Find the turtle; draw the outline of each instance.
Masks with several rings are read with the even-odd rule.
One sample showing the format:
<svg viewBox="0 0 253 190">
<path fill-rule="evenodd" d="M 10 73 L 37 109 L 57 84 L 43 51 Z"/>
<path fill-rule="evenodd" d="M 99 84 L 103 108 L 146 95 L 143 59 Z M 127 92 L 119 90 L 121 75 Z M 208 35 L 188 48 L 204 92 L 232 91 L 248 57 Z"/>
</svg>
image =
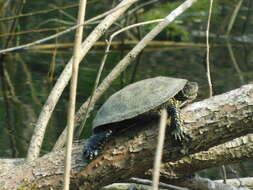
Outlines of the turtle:
<svg viewBox="0 0 253 190">
<path fill-rule="evenodd" d="M 110 138 L 115 133 L 130 126 L 134 123 L 145 118 L 152 118 L 151 115 L 155 115 L 159 116 L 161 109 L 166 108 L 168 114 L 171 118 L 170 124 L 172 137 L 177 141 L 181 141 L 186 136 L 182 128 L 182 117 L 180 113 L 180 106 L 184 103 L 192 101 L 197 97 L 198 85 L 196 82 L 191 82 L 185 79 L 161 76 L 145 79 L 131 84 L 125 87 L 108 98 L 98 111 L 93 121 L 92 126 L 93 135 L 87 140 L 84 146 L 83 155 L 86 160 L 90 161 L 97 157 L 104 145 Z"/>
</svg>

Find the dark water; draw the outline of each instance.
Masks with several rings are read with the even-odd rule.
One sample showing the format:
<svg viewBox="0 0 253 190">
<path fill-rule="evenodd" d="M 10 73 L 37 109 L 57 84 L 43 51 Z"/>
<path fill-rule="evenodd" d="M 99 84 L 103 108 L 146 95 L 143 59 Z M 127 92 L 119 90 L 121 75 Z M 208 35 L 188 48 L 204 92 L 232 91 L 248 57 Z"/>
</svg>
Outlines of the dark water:
<svg viewBox="0 0 253 190">
<path fill-rule="evenodd" d="M 48 82 L 48 73 L 50 65 L 54 58 L 53 51 L 46 53 L 27 51 L 20 53 L 7 54 L 5 61 L 5 82 L 1 81 L 2 88 L 0 92 L 0 157 L 24 157 L 26 153 L 31 136 L 33 132 L 33 127 L 37 119 L 41 109 L 51 89 L 71 55 L 72 51 L 71 48 L 65 48 L 62 54 L 59 49 L 55 58 L 56 66 L 52 82 Z M 192 20 L 186 25 L 189 38 L 186 42 L 189 43 L 202 44 L 202 46 L 166 46 L 145 49 L 137 61 L 133 63 L 128 68 L 100 100 L 95 108 L 97 108 L 102 104 L 109 95 L 115 92 L 131 82 L 161 75 L 166 76 L 185 78 L 191 81 L 196 81 L 200 85 L 198 100 L 206 99 L 209 95 L 206 73 L 205 56 L 206 53 L 205 38 L 201 35 L 190 30 L 195 30 L 204 32 L 206 25 L 206 20 L 202 20 L 200 24 Z M 251 3 L 245 1 L 239 14 L 231 37 L 228 42 L 222 38 L 215 36 L 210 39 L 211 44 L 210 57 L 211 74 L 213 86 L 214 95 L 222 93 L 239 87 L 253 81 L 252 35 L 253 27 L 251 14 L 246 7 Z M 77 109 L 84 102 L 91 92 L 97 71 L 103 55 L 104 47 L 92 52 L 87 55 L 82 62 L 80 69 L 77 100 L 78 102 Z M 68 88 L 67 88 L 56 107 L 48 126 L 42 152 L 45 153 L 50 150 L 57 138 L 65 127 L 66 123 L 66 119 L 68 96 Z M 227 25 L 231 14 L 236 4 L 234 0 L 234 4 L 228 3 L 224 6 L 226 11 L 215 13 L 211 28 L 211 33 L 218 35 L 224 32 L 222 25 Z M 102 78 L 104 78 L 123 56 L 127 53 L 128 49 L 120 49 L 110 54 L 107 61 Z M 40 17 L 27 17 L 20 19 L 20 30 L 28 30 L 30 26 L 34 27 L 38 24 L 35 18 L 39 19 L 41 23 L 45 19 L 54 18 L 55 14 L 51 13 Z M 28 36 L 21 35 L 19 41 L 21 44 L 44 37 L 54 32 L 29 34 Z M 49 8 L 44 3 L 35 1 L 27 3 L 26 12 Z M 62 43 L 72 41 L 73 37 L 73 32 L 66 37 L 59 39 L 58 43 Z M 106 8 L 103 4 L 98 7 L 92 9 L 102 12 Z M 247 41 L 237 41 L 240 36 L 247 36 Z M 69 20 L 62 15 L 56 19 Z M 88 122 L 88 127 L 95 113 L 95 111 L 91 116 Z M 14 39 L 11 46 L 17 45 L 17 39 Z M 94 15 L 94 11 L 87 12 L 90 17 Z M 74 15 L 74 9 L 70 9 L 68 13 Z M 3 21 L 2 25 L 11 25 L 9 22 Z M 162 33 L 156 40 L 164 39 Z M 29 21 L 28 26 L 21 24 Z M 86 130 L 84 133 L 89 134 L 90 130 Z M 65 5 L 63 1 L 58 6 Z M 192 17 L 197 19 L 199 14 Z M 52 45 L 57 42 L 51 41 Z M 6 32 L 2 26 L 3 32 Z"/>
</svg>

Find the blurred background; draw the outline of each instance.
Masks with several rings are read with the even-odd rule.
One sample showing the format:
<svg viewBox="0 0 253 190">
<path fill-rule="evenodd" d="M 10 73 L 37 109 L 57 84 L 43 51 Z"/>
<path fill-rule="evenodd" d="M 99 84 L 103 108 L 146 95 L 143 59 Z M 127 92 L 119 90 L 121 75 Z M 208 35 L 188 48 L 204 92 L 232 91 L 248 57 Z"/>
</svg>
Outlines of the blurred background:
<svg viewBox="0 0 253 190">
<path fill-rule="evenodd" d="M 72 55 L 72 50 L 74 35 L 74 31 L 26 50 L 21 50 L 0 55 L 0 158 L 8 158 L 25 157 L 34 126 L 42 107 L 58 77 Z M 209 0 L 201 0 L 179 17 L 145 48 L 139 56 L 113 84 L 96 105 L 95 109 L 88 120 L 82 137 L 88 137 L 91 133 L 90 127 L 97 110 L 110 95 L 130 83 L 159 75 L 185 78 L 191 81 L 196 81 L 200 85 L 198 100 L 208 98 L 209 94 L 206 73 L 206 39 L 205 32 L 207 25 L 209 6 Z M 252 82 L 253 76 L 253 52 L 252 48 L 253 42 L 253 0 L 222 0 L 214 2 L 210 30 L 210 65 L 214 96 Z M 76 0 L 45 0 L 41 1 L 23 0 L 0 0 L 0 48 L 3 49 L 29 43 L 67 29 L 75 24 L 78 4 Z M 138 2 L 117 21 L 95 45 L 80 65 L 77 100 L 77 109 L 90 96 L 94 83 L 106 46 L 105 40 L 114 32 L 129 25 L 139 22 L 162 18 L 184 1 L 181 0 L 144 0 Z M 105 77 L 124 55 L 149 31 L 157 24 L 150 24 L 129 30 L 115 37 L 102 76 L 101 80 Z M 50 120 L 42 150 L 42 154 L 47 153 L 52 147 L 66 125 L 69 88 L 66 88 Z M 114 8 L 120 2 L 115 0 L 89 0 L 86 12 L 86 20 Z M 233 166 L 241 176 L 249 176 L 253 174 L 253 162 L 244 162 Z M 217 167 L 200 173 L 211 178 L 217 178 Z M 85 26 L 84 38 L 92 31 L 99 21 Z"/>
</svg>

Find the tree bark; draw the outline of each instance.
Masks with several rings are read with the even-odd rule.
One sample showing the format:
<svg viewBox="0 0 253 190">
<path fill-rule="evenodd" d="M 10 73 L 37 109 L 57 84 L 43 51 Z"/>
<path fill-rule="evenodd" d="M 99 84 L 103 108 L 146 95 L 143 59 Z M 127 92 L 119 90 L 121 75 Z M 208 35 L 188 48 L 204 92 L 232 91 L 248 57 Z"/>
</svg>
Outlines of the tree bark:
<svg viewBox="0 0 253 190">
<path fill-rule="evenodd" d="M 182 113 L 185 119 L 184 128 L 187 134 L 191 136 L 191 141 L 186 143 L 182 146 L 177 145 L 168 138 L 166 140 L 164 149 L 163 162 L 175 162 L 183 158 L 185 154 L 189 155 L 203 151 L 207 151 L 210 148 L 247 134 L 253 131 L 253 123 L 252 119 L 253 111 L 253 84 L 246 85 L 238 89 L 198 102 L 192 104 L 182 109 Z M 103 153 L 86 167 L 82 159 L 82 144 L 75 145 L 73 150 L 72 179 L 71 184 L 72 188 L 81 189 L 99 189 L 99 187 L 116 182 L 126 180 L 133 176 L 142 177 L 146 171 L 152 167 L 157 138 L 157 121 L 152 121 L 127 130 L 116 136 L 105 146 Z M 7 171 L 0 173 L 0 187 L 3 189 L 15 189 L 28 186 L 39 187 L 39 188 L 49 186 L 55 189 L 61 187 L 64 158 L 64 151 L 59 151 L 50 153 L 32 162 L 29 162 L 19 166 L 15 166 Z M 236 154 L 239 162 L 252 156 L 252 149 L 246 149 L 247 156 L 235 153 L 226 155 L 232 158 Z M 206 162 L 198 161 L 199 167 L 193 171 L 199 170 L 207 167 Z M 189 165 L 191 165 L 191 156 L 189 156 Z M 186 171 L 192 173 L 189 166 Z M 225 161 L 221 159 L 221 165 Z M 237 148 L 236 151 L 243 151 Z"/>
<path fill-rule="evenodd" d="M 190 174 L 207 168 L 216 167 L 222 165 L 237 163 L 243 160 L 243 161 L 248 160 L 253 158 L 253 134 L 249 134 L 242 137 L 237 138 L 233 140 L 217 146 L 211 148 L 207 151 L 203 151 L 183 157 L 183 158 L 174 162 L 168 162 L 163 164 L 161 171 L 161 175 L 164 179 L 168 180 L 181 178 L 186 176 L 184 174 Z M 149 171 L 147 176 L 150 178 L 153 172 Z"/>
</svg>

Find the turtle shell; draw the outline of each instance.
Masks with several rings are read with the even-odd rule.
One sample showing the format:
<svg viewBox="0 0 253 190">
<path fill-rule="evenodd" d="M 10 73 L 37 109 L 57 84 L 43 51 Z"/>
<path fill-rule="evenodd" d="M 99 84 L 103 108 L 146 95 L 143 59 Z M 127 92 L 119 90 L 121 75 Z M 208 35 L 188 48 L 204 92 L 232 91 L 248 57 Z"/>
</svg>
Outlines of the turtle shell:
<svg viewBox="0 0 253 190">
<path fill-rule="evenodd" d="M 153 78 L 145 79 L 129 85 L 125 87 L 111 96 L 109 98 L 102 106 L 97 113 L 96 117 L 93 121 L 93 130 L 98 130 L 100 126 L 107 125 L 113 123 L 122 121 L 133 118 L 139 115 L 149 111 L 159 106 L 164 103 L 169 99 L 173 97 L 180 91 L 181 91 L 187 82 L 186 79 L 173 78 L 160 76 Z"/>
</svg>

